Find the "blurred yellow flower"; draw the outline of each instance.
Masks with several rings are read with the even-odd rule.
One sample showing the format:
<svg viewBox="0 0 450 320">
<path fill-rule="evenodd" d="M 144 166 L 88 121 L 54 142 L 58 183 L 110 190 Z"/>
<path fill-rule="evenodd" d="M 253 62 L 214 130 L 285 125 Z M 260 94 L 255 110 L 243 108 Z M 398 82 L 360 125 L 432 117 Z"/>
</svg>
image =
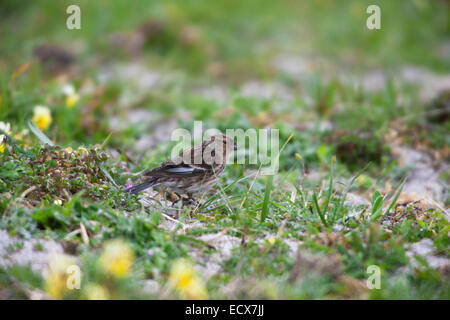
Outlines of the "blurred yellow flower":
<svg viewBox="0 0 450 320">
<path fill-rule="evenodd" d="M 95 284 L 90 283 L 85 286 L 84 290 L 84 294 L 88 300 L 107 300 L 109 299 L 109 295 L 108 290 L 103 287 L 103 286 L 96 284 Z"/>
<path fill-rule="evenodd" d="M 173 263 L 169 277 L 169 282 L 175 289 L 180 295 L 181 299 L 195 299 L 199 300 L 208 298 L 208 294 L 204 282 L 196 272 L 192 263 L 185 259 L 178 259 Z"/>
<path fill-rule="evenodd" d="M 11 134 L 11 127 L 9 123 L 1 122 L 0 123 L 0 153 L 4 153 L 5 148 L 5 144 L 3 143 L 5 136 L 6 135 L 2 133 L 4 133 L 9 134 L 7 135 Z"/>
<path fill-rule="evenodd" d="M 337 159 L 336 155 L 333 155 L 332 158 L 332 162 L 334 165 L 337 161 Z"/>
<path fill-rule="evenodd" d="M 49 266 L 49 271 L 46 277 L 45 282 L 45 290 L 50 297 L 54 299 L 60 299 L 71 290 L 68 285 L 68 278 L 72 275 L 69 271 L 71 266 L 76 266 L 75 261 L 70 257 L 66 255 L 57 255 L 50 259 Z"/>
<path fill-rule="evenodd" d="M 368 188 L 374 185 L 374 183 L 373 179 L 369 176 L 365 174 L 361 174 L 356 180 L 356 184 L 359 186 L 363 187 L 367 187 Z"/>
<path fill-rule="evenodd" d="M 78 94 L 74 94 L 72 95 L 66 96 L 65 103 L 68 108 L 72 108 L 78 102 L 80 98 L 79 98 Z"/>
<path fill-rule="evenodd" d="M 107 273 L 119 278 L 124 277 L 128 275 L 131 269 L 132 265 L 134 261 L 134 255 L 132 251 L 128 245 L 121 240 L 112 240 L 105 245 L 103 252 L 99 259 L 99 264 L 102 269 Z"/>
<path fill-rule="evenodd" d="M 47 107 L 38 105 L 34 107 L 34 114 L 32 120 L 38 128 L 42 130 L 46 130 L 52 122 L 52 118 L 50 110 Z"/>
<path fill-rule="evenodd" d="M 62 87 L 62 90 L 65 96 L 66 96 L 65 101 L 66 107 L 71 108 L 76 105 L 76 104 L 80 99 L 79 95 L 76 93 L 75 89 L 72 84 L 67 84 Z"/>
</svg>

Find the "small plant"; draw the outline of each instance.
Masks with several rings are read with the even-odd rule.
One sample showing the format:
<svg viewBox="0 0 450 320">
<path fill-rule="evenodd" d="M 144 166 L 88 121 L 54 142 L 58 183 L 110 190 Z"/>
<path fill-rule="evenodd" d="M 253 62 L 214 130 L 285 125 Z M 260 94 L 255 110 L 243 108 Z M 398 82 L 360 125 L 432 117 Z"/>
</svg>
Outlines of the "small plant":
<svg viewBox="0 0 450 320">
<path fill-rule="evenodd" d="M 375 191 L 375 192 L 372 197 L 372 199 L 371 220 L 375 222 L 376 221 L 382 216 L 388 215 L 390 211 L 394 206 L 397 200 L 400 195 L 406 180 L 404 180 L 399 186 L 396 191 L 394 196 L 390 204 L 383 214 L 383 203 L 384 199 L 379 191 Z"/>
</svg>

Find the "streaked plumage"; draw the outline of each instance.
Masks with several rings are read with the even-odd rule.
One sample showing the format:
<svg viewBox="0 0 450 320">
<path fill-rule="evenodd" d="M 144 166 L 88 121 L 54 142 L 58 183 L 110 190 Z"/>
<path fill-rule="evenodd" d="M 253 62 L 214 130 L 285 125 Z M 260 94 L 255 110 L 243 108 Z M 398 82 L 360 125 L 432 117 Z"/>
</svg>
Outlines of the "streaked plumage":
<svg viewBox="0 0 450 320">
<path fill-rule="evenodd" d="M 207 190 L 214 186 L 226 167 L 226 163 L 228 158 L 236 148 L 233 139 L 223 134 L 217 134 L 197 145 L 180 153 L 178 156 L 143 174 L 145 181 L 142 183 L 124 190 L 133 194 L 140 192 L 152 186 L 161 187 L 179 194 L 186 193 L 190 197 L 195 193 Z"/>
</svg>

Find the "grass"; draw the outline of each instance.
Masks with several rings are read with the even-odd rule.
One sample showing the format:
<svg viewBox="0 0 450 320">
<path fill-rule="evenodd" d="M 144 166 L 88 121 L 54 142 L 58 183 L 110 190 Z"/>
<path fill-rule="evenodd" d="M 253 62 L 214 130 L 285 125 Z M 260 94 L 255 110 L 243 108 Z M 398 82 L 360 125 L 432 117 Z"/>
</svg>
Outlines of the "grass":
<svg viewBox="0 0 450 320">
<path fill-rule="evenodd" d="M 394 144 L 432 156 L 436 168 L 448 165 L 448 118 L 443 111 L 449 99 L 428 87 L 431 77 L 449 76 L 450 64 L 443 51 L 448 43 L 448 5 L 443 1 L 379 1 L 382 12 L 382 31 L 368 31 L 365 27 L 367 1 L 274 2 L 246 1 L 137 1 L 133 9 L 124 1 L 78 1 L 82 10 L 82 30 L 70 31 L 65 28 L 65 2 L 43 1 L 24 3 L 9 1 L 0 4 L 0 121 L 11 125 L 0 157 L 0 229 L 14 242 L 0 249 L 0 298 L 5 299 L 30 298 L 30 291 L 47 297 L 73 299 L 219 298 L 287 299 L 450 299 L 447 270 L 435 266 L 432 259 L 443 259 L 448 269 L 450 227 L 445 211 L 449 204 L 448 190 L 431 206 L 423 207 L 419 195 L 408 199 L 404 190 L 415 170 L 401 163 Z M 279 129 L 282 150 L 278 157 L 280 171 L 274 176 L 261 176 L 259 164 L 229 165 L 212 193 L 203 196 L 198 206 L 173 207 L 156 194 L 151 198 L 119 192 L 126 184 L 136 181 L 140 173 L 168 158 L 174 145 L 169 138 L 174 128 L 193 129 L 193 120 L 202 120 L 205 128 Z M 51 278 L 25 264 L 8 264 L 6 260 L 31 243 L 33 252 L 46 253 L 53 242 L 67 255 L 57 257 Z M 76 62 L 55 75 L 48 64 L 32 55 L 35 48 L 42 44 L 51 44 L 67 49 Z M 69 290 L 62 285 L 69 275 L 56 266 L 79 265 L 82 274 L 80 290 Z M 53 117 L 49 127 L 39 129 L 32 121 L 36 104 L 48 107 Z M 367 290 L 368 267 L 376 264 L 381 270 L 381 289 Z M 432 241 L 432 258 L 415 255 L 411 246 Z M 130 42 L 146 22 L 151 27 L 139 47 Z M 415 81 L 409 81 L 400 75 L 407 66 L 421 70 Z M 70 83 L 77 98 L 61 88 Z M 450 179 L 443 171 L 441 181 L 447 187 Z M 432 91 L 433 99 L 424 99 L 421 93 Z M 378 72 L 386 76 L 378 89 Z M 183 277 L 189 277 L 191 286 L 182 286 Z M 183 265 L 186 273 L 182 275 L 175 265 Z M 286 63 L 288 67 L 278 67 L 276 61 Z M 364 202 L 352 200 L 358 195 Z"/>
</svg>

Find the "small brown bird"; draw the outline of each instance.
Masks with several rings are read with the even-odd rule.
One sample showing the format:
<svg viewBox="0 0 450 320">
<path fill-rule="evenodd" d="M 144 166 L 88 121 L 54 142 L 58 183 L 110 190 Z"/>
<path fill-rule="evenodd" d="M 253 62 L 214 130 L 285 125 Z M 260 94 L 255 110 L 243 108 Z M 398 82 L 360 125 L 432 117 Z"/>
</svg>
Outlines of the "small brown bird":
<svg viewBox="0 0 450 320">
<path fill-rule="evenodd" d="M 164 162 L 158 167 L 151 170 L 142 175 L 147 179 L 142 183 L 125 189 L 122 191 L 135 194 L 144 190 L 152 186 L 157 186 L 174 192 L 177 194 L 187 194 L 190 199 L 194 193 L 203 192 L 214 186 L 224 170 L 229 157 L 237 147 L 232 138 L 226 135 L 220 133 L 215 135 L 199 144 L 182 152 L 176 157 L 168 161 Z"/>
</svg>

